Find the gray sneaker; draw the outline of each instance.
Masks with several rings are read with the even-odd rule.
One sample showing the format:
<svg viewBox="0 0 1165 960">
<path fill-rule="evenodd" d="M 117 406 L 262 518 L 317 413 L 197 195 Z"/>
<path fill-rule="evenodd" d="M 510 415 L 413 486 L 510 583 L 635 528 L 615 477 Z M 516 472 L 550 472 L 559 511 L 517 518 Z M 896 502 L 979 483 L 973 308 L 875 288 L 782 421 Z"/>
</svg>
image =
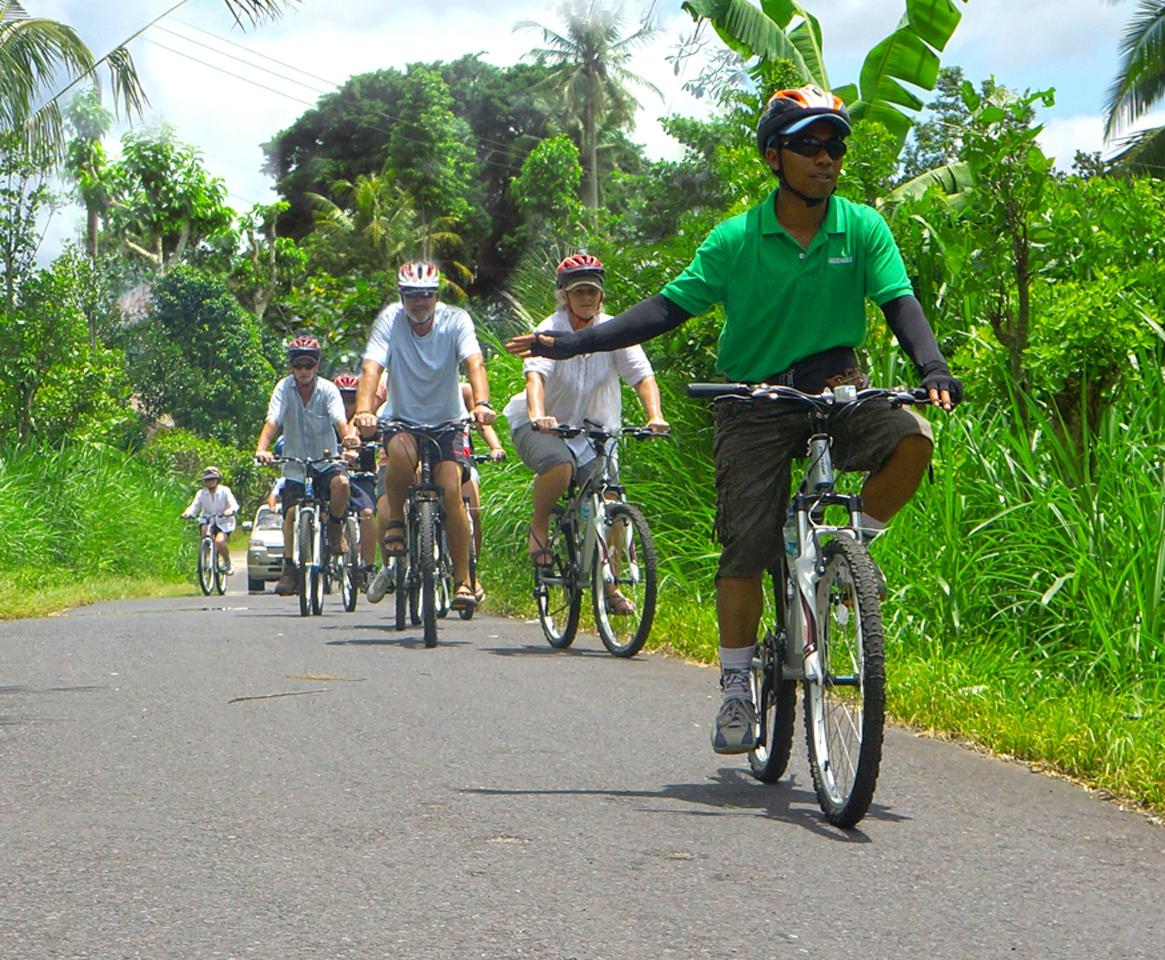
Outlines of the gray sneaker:
<svg viewBox="0 0 1165 960">
<path fill-rule="evenodd" d="M 734 754 L 747 753 L 756 748 L 756 728 L 758 721 L 756 710 L 752 700 L 750 671 L 724 668 L 721 674 L 721 687 L 725 695 L 714 722 L 712 730 L 712 748 L 718 754 Z"/>
<path fill-rule="evenodd" d="M 387 563 L 382 565 L 380 569 L 370 583 L 366 594 L 368 602 L 375 604 L 381 601 L 385 595 L 395 587 L 395 563 Z"/>
</svg>

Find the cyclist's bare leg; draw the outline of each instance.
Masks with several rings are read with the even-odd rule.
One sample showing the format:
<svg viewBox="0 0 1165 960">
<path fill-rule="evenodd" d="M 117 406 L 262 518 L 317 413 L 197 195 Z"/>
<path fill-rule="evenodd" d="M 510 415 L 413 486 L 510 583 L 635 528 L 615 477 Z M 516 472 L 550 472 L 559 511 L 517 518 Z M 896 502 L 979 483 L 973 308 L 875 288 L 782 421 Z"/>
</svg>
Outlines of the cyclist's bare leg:
<svg viewBox="0 0 1165 960">
<path fill-rule="evenodd" d="M 382 517 L 382 529 L 386 529 L 389 522 L 403 521 L 404 503 L 408 488 L 415 481 L 417 465 L 417 453 L 414 439 L 406 433 L 397 433 L 387 445 L 388 453 L 388 466 L 385 478 L 385 490 L 386 510 Z"/>
<path fill-rule="evenodd" d="M 741 577 L 720 576 L 717 580 L 717 612 L 721 647 L 739 649 L 755 645 L 763 607 L 763 573 L 759 572 L 755 576 Z"/>
<path fill-rule="evenodd" d="M 862 490 L 862 498 L 864 513 L 881 522 L 886 523 L 909 501 L 920 484 L 930 462 L 933 448 L 930 440 L 920 435 L 911 435 L 903 438 L 880 469 L 868 477 Z"/>
<path fill-rule="evenodd" d="M 528 548 L 531 556 L 542 550 L 548 542 L 549 520 L 553 506 L 569 485 L 573 469 L 569 462 L 563 462 L 555 465 L 536 477 L 534 483 L 533 513 Z"/>
<path fill-rule="evenodd" d="M 366 509 L 360 512 L 359 519 L 361 558 L 364 565 L 371 565 L 375 563 L 376 557 L 376 547 L 378 536 L 378 526 L 372 510 Z"/>
<path fill-rule="evenodd" d="M 228 544 L 226 535 L 220 530 L 215 532 L 214 539 L 217 553 L 224 567 L 230 566 L 230 557 Z"/>
<path fill-rule="evenodd" d="M 620 562 L 625 545 L 627 527 L 626 523 L 615 523 L 610 529 L 607 542 L 608 550 L 608 556 L 613 576 L 618 578 L 620 570 Z M 615 584 L 606 584 L 604 590 L 608 598 L 620 592 Z M 606 499 L 610 501 L 618 501 L 618 496 L 614 494 L 607 494 Z"/>
<path fill-rule="evenodd" d="M 348 475 L 340 473 L 331 478 L 329 489 L 329 502 L 332 516 L 343 517 L 347 512 L 350 496 L 350 487 Z"/>
<path fill-rule="evenodd" d="M 473 520 L 475 554 L 480 558 L 482 541 L 482 532 L 479 515 L 480 511 L 480 495 L 477 483 L 471 480 L 462 486 L 462 495 L 469 500 L 468 508 Z"/>
<path fill-rule="evenodd" d="M 285 567 L 295 559 L 292 555 L 294 540 L 294 531 L 297 512 L 297 506 L 293 504 L 285 504 L 283 518 L 283 534 Z"/>
<path fill-rule="evenodd" d="M 454 566 L 454 579 L 459 584 L 468 584 L 468 555 L 469 535 L 468 520 L 461 495 L 461 464 L 454 461 L 443 461 L 435 466 L 435 481 L 442 486 L 444 493 L 444 506 L 449 546 Z"/>
</svg>

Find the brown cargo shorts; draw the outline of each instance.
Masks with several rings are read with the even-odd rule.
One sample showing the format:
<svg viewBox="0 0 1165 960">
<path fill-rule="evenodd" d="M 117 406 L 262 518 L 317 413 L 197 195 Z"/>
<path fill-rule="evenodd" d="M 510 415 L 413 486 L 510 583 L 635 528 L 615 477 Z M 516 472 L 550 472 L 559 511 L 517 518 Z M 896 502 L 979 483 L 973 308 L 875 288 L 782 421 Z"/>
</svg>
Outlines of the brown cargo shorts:
<svg viewBox="0 0 1165 960">
<path fill-rule="evenodd" d="M 790 466 L 793 459 L 804 455 L 811 430 L 809 415 L 804 411 L 791 411 L 779 404 L 735 402 L 727 399 L 716 404 L 714 411 L 714 455 L 717 497 L 715 532 L 722 548 L 717 576 L 749 577 L 775 566 L 783 547 L 782 531 L 791 485 Z M 831 417 L 832 453 L 835 470 L 877 472 L 905 437 L 919 435 L 933 443 L 933 432 L 927 420 L 910 408 L 893 409 L 881 402 L 841 411 Z"/>
</svg>

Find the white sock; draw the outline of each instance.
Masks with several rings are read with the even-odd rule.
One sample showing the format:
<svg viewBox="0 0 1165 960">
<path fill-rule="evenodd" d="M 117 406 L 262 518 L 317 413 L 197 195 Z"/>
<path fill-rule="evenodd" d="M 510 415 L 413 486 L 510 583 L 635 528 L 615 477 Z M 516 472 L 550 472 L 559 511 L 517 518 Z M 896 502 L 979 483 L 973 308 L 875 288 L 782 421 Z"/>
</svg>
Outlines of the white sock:
<svg viewBox="0 0 1165 960">
<path fill-rule="evenodd" d="M 728 648 L 721 646 L 719 651 L 722 673 L 722 688 L 725 696 L 750 696 L 749 672 L 755 651 L 755 645 L 739 648 Z"/>
</svg>

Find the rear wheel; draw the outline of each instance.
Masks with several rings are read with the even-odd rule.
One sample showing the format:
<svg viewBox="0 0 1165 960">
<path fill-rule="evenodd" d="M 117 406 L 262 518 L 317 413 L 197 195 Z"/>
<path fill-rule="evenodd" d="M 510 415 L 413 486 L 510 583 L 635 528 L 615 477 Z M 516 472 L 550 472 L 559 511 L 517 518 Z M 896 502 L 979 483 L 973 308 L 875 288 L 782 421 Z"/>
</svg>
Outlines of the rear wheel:
<svg viewBox="0 0 1165 960">
<path fill-rule="evenodd" d="M 748 754 L 751 772 L 758 780 L 768 783 L 776 782 L 784 774 L 790 757 L 794 732 L 796 697 L 796 681 L 782 679 L 782 667 L 786 637 L 784 614 L 784 561 L 773 574 L 772 591 L 766 598 L 765 620 L 770 624 L 752 662 L 751 678 L 754 701 L 758 709 L 758 724 L 755 733 L 758 746 Z"/>
<path fill-rule="evenodd" d="M 450 610 L 454 592 L 454 579 L 451 555 L 448 546 L 447 531 L 442 523 L 436 542 L 440 545 L 437 561 L 435 585 L 437 610 L 437 616 L 443 619 L 447 617 Z"/>
<path fill-rule="evenodd" d="M 551 518 L 549 540 L 547 547 L 552 556 L 552 563 L 544 567 L 534 566 L 534 591 L 540 622 L 546 638 L 552 647 L 561 649 L 571 646 L 577 632 L 581 606 L 582 592 L 579 575 L 573 525 L 561 505 L 555 505 Z"/>
<path fill-rule="evenodd" d="M 647 522 L 637 508 L 625 503 L 607 503 L 604 508 L 605 515 L 601 542 L 596 545 L 597 554 L 592 573 L 592 598 L 596 627 L 605 646 L 615 656 L 632 657 L 642 648 L 650 632 L 655 612 L 657 583 L 655 550 Z"/>
<path fill-rule="evenodd" d="M 880 764 L 883 737 L 885 700 L 884 639 L 876 569 L 864 545 L 840 536 L 825 545 L 822 557 L 826 569 L 817 586 L 814 614 L 821 678 L 805 680 L 805 721 L 811 773 L 820 806 L 830 822 L 844 828 L 853 827 L 865 814 L 872 800 Z"/>
<path fill-rule="evenodd" d="M 248 593 L 261 593 L 265 592 L 265 582 L 263 579 L 259 579 L 248 577 Z"/>
<path fill-rule="evenodd" d="M 465 508 L 468 521 L 468 569 L 469 577 L 468 582 L 471 588 L 477 590 L 477 559 L 474 539 L 475 535 L 473 518 L 469 508 L 468 501 L 465 501 Z M 470 620 L 475 612 L 476 604 L 471 604 L 460 609 L 459 614 L 462 620 Z"/>
<path fill-rule="evenodd" d="M 430 501 L 422 501 L 419 505 L 419 526 L 420 598 L 424 643 L 427 648 L 437 646 L 437 624 L 436 583 L 440 573 L 437 503 Z"/>
<path fill-rule="evenodd" d="M 200 542 L 197 563 L 197 573 L 199 586 L 204 595 L 210 595 L 214 587 L 215 550 L 212 540 L 208 537 L 203 537 Z"/>
<path fill-rule="evenodd" d="M 313 563 L 311 567 L 310 585 L 311 589 L 311 614 L 318 616 L 322 614 L 325 593 L 330 590 L 329 577 L 329 571 L 331 562 L 330 551 L 326 527 L 318 528 L 318 517 L 312 526 L 317 529 L 318 543 L 313 549 Z"/>
</svg>

